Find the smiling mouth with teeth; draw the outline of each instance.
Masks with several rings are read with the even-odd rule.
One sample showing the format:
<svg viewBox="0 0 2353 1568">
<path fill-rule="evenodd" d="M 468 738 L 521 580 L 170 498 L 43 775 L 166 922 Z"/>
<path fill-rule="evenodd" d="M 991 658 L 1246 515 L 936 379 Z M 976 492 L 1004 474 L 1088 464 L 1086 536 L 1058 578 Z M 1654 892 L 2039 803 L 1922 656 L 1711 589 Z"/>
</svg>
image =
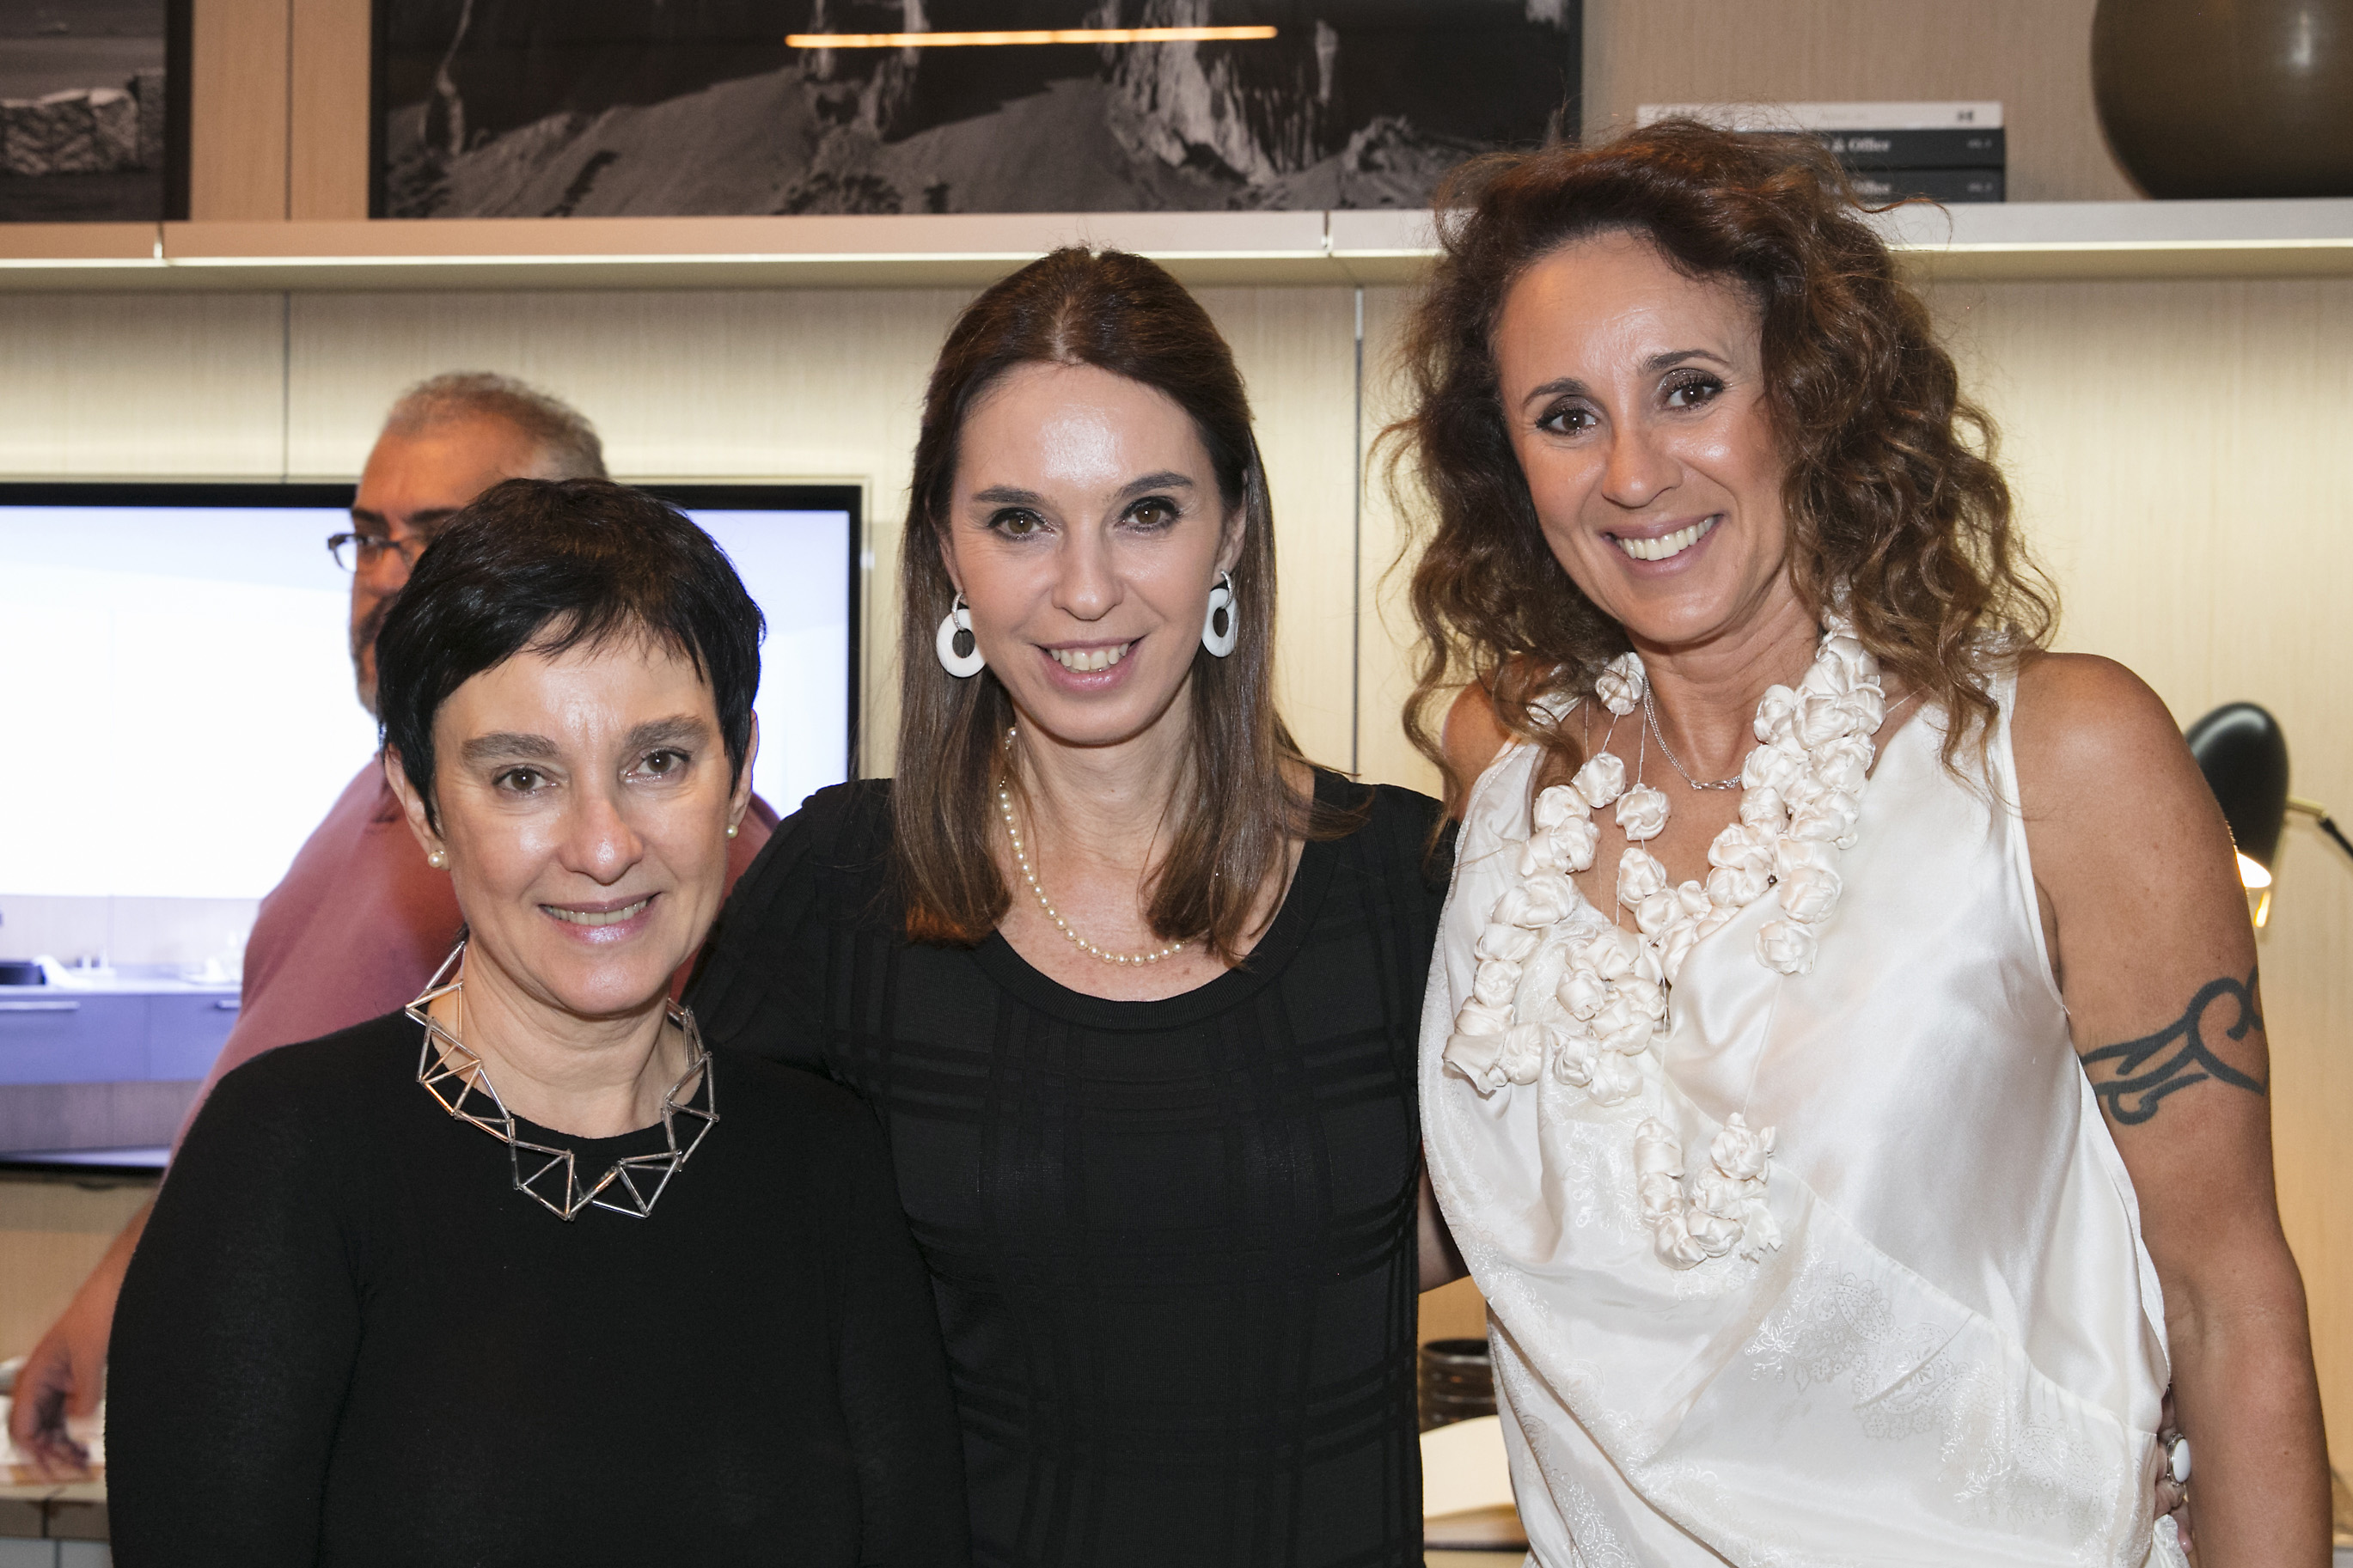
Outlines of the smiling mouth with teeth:
<svg viewBox="0 0 2353 1568">
<path fill-rule="evenodd" d="M 649 895 L 620 909 L 605 911 L 586 911 L 567 910 L 554 906 L 542 905 L 543 910 L 561 921 L 583 926 L 600 927 L 622 922 L 643 911 L 650 902 Z"/>
<path fill-rule="evenodd" d="M 1640 539 L 1612 536 L 1613 542 L 1632 559 L 1653 562 L 1668 559 L 1687 550 L 1712 531 L 1717 520 L 1712 516 L 1675 532 L 1653 539 Z"/>
<path fill-rule="evenodd" d="M 1099 672 L 1118 664 L 1134 646 L 1133 641 L 1113 647 L 1082 649 L 1049 648 L 1049 653 L 1063 668 L 1077 673 Z"/>
</svg>

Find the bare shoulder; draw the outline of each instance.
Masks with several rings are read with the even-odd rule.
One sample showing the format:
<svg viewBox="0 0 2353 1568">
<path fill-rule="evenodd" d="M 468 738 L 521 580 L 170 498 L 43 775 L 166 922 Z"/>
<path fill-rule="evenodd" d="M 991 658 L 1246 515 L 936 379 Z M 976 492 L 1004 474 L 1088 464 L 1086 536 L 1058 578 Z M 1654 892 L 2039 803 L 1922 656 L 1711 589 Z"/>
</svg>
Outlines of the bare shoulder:
<svg viewBox="0 0 2353 1568">
<path fill-rule="evenodd" d="M 2169 711 L 2145 681 L 2114 660 L 2082 655 L 2041 655 L 2021 668 L 2012 727 L 2019 798 L 2047 929 L 2054 930 L 2061 977 L 2079 1015 L 2111 984 L 2168 991 L 2175 971 L 2211 975 L 2227 956 L 2229 973 L 2243 973 L 2248 965 L 2236 958 L 2247 926 L 2227 826 Z M 2112 1027 L 2133 1027 L 2140 1022 L 2119 1000 Z"/>
<path fill-rule="evenodd" d="M 2155 692 L 2128 668 L 2114 660 L 2093 655 L 2048 653 L 2031 656 L 2021 668 L 2011 724 L 2021 806 L 2030 821 L 2087 812 L 2108 816 L 2123 811 L 2186 811 L 2201 820 L 2218 814 L 2171 714 Z"/>
<path fill-rule="evenodd" d="M 2100 770 L 2188 755 L 2179 731 L 2164 702 L 2137 675 L 2119 662 L 2095 655 L 2045 653 L 2030 656 L 2020 670 L 2012 730 L 2021 773 L 2033 770 L 2064 780 L 2083 770 Z"/>
<path fill-rule="evenodd" d="M 1441 745 L 1451 769 L 1467 784 L 1479 777 L 1513 739 L 1499 721 L 1485 689 L 1474 682 L 1463 688 L 1449 708 L 1440 731 Z"/>
</svg>

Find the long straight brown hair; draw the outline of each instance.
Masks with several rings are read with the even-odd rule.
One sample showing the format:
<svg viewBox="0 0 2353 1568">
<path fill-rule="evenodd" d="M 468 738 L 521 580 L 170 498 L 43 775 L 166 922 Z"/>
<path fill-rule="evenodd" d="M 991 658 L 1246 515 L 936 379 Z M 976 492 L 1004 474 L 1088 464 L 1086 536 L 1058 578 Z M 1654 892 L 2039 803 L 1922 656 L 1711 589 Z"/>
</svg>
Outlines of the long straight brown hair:
<svg viewBox="0 0 2353 1568">
<path fill-rule="evenodd" d="M 1211 460 L 1225 512 L 1240 511 L 1240 553 L 1230 574 L 1239 630 L 1233 653 L 1221 659 L 1197 649 L 1189 676 L 1194 739 L 1188 773 L 1169 803 L 1168 849 L 1149 887 L 1148 921 L 1160 940 L 1203 940 L 1219 958 L 1236 963 L 1263 887 L 1286 858 L 1290 838 L 1338 837 L 1361 816 L 1321 810 L 1287 783 L 1286 767 L 1304 760 L 1273 707 L 1274 547 L 1269 494 L 1242 382 L 1227 344 L 1198 301 L 1161 266 L 1132 254 L 1071 247 L 1050 253 L 980 294 L 952 327 L 928 384 L 915 458 L 901 577 L 901 708 L 892 861 L 911 940 L 970 945 L 985 939 L 1005 915 L 1010 897 L 992 852 L 997 781 L 1009 771 L 1004 739 L 1016 716 L 1009 695 L 990 669 L 966 679 L 949 676 L 935 657 L 934 634 L 955 600 L 942 541 L 951 521 L 962 425 L 975 403 L 1009 370 L 1031 363 L 1097 366 L 1164 393 L 1188 415 Z"/>
</svg>

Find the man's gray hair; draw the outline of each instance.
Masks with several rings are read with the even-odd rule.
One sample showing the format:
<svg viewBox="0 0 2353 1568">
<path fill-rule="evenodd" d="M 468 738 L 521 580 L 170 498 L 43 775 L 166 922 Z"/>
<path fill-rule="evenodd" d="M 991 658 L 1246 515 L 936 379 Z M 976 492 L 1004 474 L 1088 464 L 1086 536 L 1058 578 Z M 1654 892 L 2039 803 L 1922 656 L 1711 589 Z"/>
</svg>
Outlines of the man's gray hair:
<svg viewBox="0 0 2353 1568">
<path fill-rule="evenodd" d="M 385 433 L 408 437 L 455 420 L 487 417 L 503 420 L 523 434 L 538 449 L 539 471 L 532 477 L 552 479 L 607 479 L 600 438 L 586 416 L 558 398 L 514 378 L 486 372 L 452 372 L 433 376 L 406 389 L 394 405 L 384 426 Z"/>
</svg>

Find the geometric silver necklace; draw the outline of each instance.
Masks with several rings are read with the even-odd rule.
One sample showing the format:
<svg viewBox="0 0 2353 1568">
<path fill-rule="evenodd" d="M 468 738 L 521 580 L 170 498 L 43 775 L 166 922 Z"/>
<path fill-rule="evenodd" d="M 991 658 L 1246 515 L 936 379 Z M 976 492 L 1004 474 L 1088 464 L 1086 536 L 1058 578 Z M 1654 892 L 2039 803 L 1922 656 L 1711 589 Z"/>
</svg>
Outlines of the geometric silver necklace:
<svg viewBox="0 0 2353 1568">
<path fill-rule="evenodd" d="M 444 996 L 458 996 L 462 1009 L 462 978 L 447 978 L 460 966 L 467 944 L 462 939 L 420 995 L 404 1009 L 426 1029 L 417 1079 L 449 1115 L 487 1133 L 507 1145 L 515 1190 L 530 1195 L 568 1223 L 590 1205 L 634 1217 L 647 1217 L 670 1179 L 686 1163 L 717 1120 L 710 1058 L 691 1013 L 673 1001 L 666 1002 L 667 1019 L 680 1026 L 691 1052 L 688 1068 L 665 1093 L 661 1115 L 668 1147 L 665 1152 L 621 1158 L 585 1189 L 576 1175 L 575 1151 L 534 1143 L 517 1135 L 515 1120 L 491 1083 L 481 1058 L 430 1014 L 430 1006 Z M 700 1072 L 702 1084 L 687 1103 L 676 1100 L 681 1088 Z M 692 1131 L 683 1148 L 679 1142 L 677 1121 L 689 1118 Z M 487 1115 L 469 1105 L 476 1094 L 490 1102 Z M 525 1155 L 531 1156 L 532 1170 L 524 1171 Z"/>
</svg>

